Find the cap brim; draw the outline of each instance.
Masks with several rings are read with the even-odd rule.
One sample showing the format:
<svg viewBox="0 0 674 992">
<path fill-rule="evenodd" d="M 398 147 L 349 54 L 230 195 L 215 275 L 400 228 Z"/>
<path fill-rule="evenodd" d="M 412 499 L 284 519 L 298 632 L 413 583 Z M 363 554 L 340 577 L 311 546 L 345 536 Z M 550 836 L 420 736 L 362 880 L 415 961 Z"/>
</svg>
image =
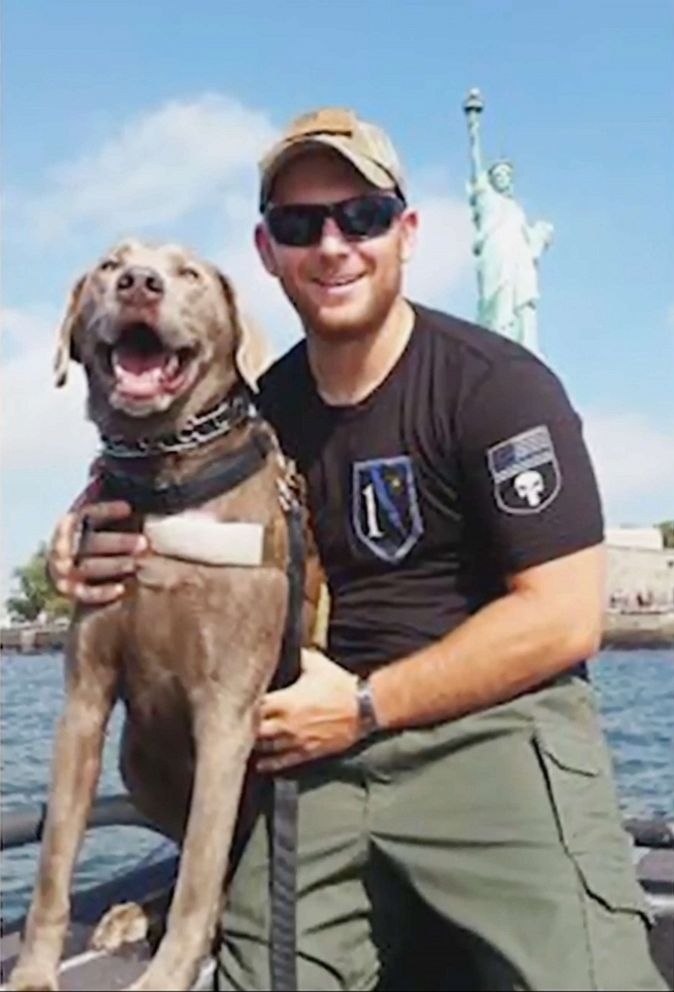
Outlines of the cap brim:
<svg viewBox="0 0 674 992">
<path fill-rule="evenodd" d="M 366 156 L 354 151 L 345 139 L 338 135 L 325 135 L 317 135 L 294 141 L 278 151 L 277 155 L 271 154 L 267 163 L 263 163 L 263 169 L 260 200 L 262 209 L 266 204 L 270 195 L 273 183 L 281 169 L 292 160 L 309 149 L 329 147 L 350 163 L 366 180 L 378 189 L 397 189 L 402 193 L 399 182 L 383 167 Z"/>
</svg>

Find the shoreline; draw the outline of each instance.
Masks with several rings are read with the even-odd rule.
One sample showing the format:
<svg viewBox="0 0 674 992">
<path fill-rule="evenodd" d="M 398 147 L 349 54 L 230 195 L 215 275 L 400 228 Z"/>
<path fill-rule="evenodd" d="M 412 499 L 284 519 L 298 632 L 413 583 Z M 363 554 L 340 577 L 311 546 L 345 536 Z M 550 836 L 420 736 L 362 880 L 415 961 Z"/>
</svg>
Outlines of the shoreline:
<svg viewBox="0 0 674 992">
<path fill-rule="evenodd" d="M 642 611 L 630 613 L 607 612 L 604 617 L 602 644 L 602 648 L 674 648 L 674 611 L 658 613 Z"/>
<path fill-rule="evenodd" d="M 627 613 L 610 612 L 605 613 L 601 649 L 659 648 L 674 648 L 674 611 L 659 613 L 646 611 Z M 63 652 L 68 632 L 68 626 L 42 625 L 11 625 L 0 629 L 0 652 L 27 655 Z"/>
</svg>

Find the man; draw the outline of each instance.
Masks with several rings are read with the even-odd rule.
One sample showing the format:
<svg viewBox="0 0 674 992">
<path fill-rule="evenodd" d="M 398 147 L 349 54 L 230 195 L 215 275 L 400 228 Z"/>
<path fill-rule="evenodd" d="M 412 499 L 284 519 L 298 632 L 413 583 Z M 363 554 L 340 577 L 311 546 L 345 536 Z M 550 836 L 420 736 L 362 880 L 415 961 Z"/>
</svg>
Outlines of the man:
<svg viewBox="0 0 674 992">
<path fill-rule="evenodd" d="M 467 949 L 476 987 L 487 989 L 654 989 L 663 987 L 647 955 L 644 905 L 617 812 L 606 751 L 596 724 L 583 662 L 599 645 L 603 595 L 602 523 L 595 482 L 576 417 L 555 375 L 522 347 L 479 328 L 408 302 L 402 294 L 402 267 L 413 251 L 418 215 L 407 205 L 404 175 L 387 135 L 348 111 L 324 109 L 298 119 L 262 161 L 261 218 L 255 236 L 262 263 L 279 282 L 302 320 L 306 337 L 261 379 L 260 405 L 306 476 L 314 529 L 331 591 L 328 652 L 307 651 L 298 683 L 267 695 L 260 711 L 257 761 L 263 773 L 295 768 L 301 787 L 298 856 L 298 976 L 301 990 L 371 989 L 400 983 L 403 950 L 417 975 L 439 962 L 430 987 L 447 989 L 455 960 L 450 937 Z M 219 989 L 268 989 L 269 861 L 267 817 L 260 812 L 231 881 L 218 963 Z M 96 534 L 78 568 L 72 562 L 73 514 L 57 530 L 51 564 L 60 590 L 96 603 L 118 595 L 143 541 L 128 535 Z M 100 521 L 127 510 L 100 504 L 89 512 Z"/>
</svg>

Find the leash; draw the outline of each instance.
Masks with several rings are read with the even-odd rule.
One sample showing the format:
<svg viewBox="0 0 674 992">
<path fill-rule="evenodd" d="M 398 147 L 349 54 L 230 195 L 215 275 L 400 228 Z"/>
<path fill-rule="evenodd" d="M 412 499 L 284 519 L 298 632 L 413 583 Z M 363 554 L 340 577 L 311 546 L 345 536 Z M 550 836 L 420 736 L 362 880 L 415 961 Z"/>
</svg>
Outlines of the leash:
<svg viewBox="0 0 674 992">
<path fill-rule="evenodd" d="M 297 992 L 296 955 L 297 951 L 296 896 L 298 798 L 298 784 L 295 773 L 278 773 L 273 780 L 273 802 L 271 826 L 271 869 L 270 886 L 271 908 L 270 957 L 271 989 L 275 992 Z M 300 657 L 302 641 L 302 611 L 304 587 L 305 557 L 304 537 L 300 507 L 294 499 L 286 511 L 289 542 L 289 557 L 287 571 L 289 585 L 287 619 L 283 637 L 280 662 L 272 684 L 274 688 L 281 688 L 295 681 L 300 673 Z"/>
</svg>

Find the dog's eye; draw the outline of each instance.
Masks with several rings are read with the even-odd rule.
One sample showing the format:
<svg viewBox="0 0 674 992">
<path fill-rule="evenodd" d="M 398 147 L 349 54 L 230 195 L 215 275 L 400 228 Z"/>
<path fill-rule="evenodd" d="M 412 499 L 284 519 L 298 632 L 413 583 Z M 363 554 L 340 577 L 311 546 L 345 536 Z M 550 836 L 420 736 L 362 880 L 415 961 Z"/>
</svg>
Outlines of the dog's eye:
<svg viewBox="0 0 674 992">
<path fill-rule="evenodd" d="M 119 267 L 120 263 L 118 260 L 110 258 L 105 260 L 101 263 L 99 267 L 100 271 L 113 271 Z"/>
<path fill-rule="evenodd" d="M 192 281 L 197 281 L 201 278 L 200 274 L 197 269 L 190 266 L 183 266 L 179 271 L 179 275 L 188 279 Z"/>
</svg>

